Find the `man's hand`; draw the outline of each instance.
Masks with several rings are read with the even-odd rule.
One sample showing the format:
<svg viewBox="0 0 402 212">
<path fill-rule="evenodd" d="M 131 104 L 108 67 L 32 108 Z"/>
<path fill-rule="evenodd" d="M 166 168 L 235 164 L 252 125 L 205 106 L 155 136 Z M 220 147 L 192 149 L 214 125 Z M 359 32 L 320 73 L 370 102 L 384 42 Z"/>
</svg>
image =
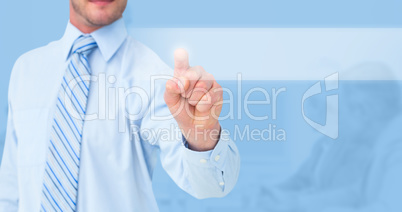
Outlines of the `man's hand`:
<svg viewBox="0 0 402 212">
<path fill-rule="evenodd" d="M 183 49 L 177 49 L 174 54 L 175 65 L 174 70 L 174 77 L 166 82 L 166 90 L 164 96 L 165 101 L 170 111 L 174 117 L 187 141 L 190 149 L 197 151 L 205 151 L 213 149 L 217 143 L 220 135 L 220 125 L 218 120 L 222 107 L 222 87 L 217 83 L 212 74 L 208 73 L 200 66 L 189 67 L 188 53 Z"/>
</svg>

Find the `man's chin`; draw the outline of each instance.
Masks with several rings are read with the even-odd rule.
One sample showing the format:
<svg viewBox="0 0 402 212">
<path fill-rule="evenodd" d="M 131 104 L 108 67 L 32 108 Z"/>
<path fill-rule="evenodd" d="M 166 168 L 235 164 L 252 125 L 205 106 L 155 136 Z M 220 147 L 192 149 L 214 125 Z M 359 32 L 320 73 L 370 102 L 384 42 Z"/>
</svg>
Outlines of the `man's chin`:
<svg viewBox="0 0 402 212">
<path fill-rule="evenodd" d="M 90 24 L 94 26 L 99 27 L 105 26 L 110 24 L 117 20 L 119 18 L 116 18 L 108 14 L 103 13 L 99 13 L 97 14 L 93 14 L 89 20 L 88 20 Z"/>
</svg>

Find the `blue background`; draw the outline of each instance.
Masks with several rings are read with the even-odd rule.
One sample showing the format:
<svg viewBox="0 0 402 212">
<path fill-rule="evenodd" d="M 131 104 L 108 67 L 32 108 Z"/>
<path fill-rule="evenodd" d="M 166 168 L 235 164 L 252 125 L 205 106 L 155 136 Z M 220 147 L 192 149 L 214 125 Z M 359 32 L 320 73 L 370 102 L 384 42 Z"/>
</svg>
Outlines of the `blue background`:
<svg viewBox="0 0 402 212">
<path fill-rule="evenodd" d="M 128 4 L 125 17 L 127 25 L 134 27 L 301 27 L 402 27 L 402 14 L 400 10 L 402 2 L 397 0 L 358 0 L 352 1 L 344 0 L 332 1 L 309 0 L 300 1 L 296 0 L 275 1 L 271 0 L 229 1 L 229 0 L 193 2 L 182 0 L 163 1 L 159 0 L 146 1 L 130 0 Z M 65 27 L 69 18 L 69 4 L 68 0 L 60 1 L 53 1 L 49 0 L 35 1 L 23 0 L 19 1 L 3 1 L 0 10 L 0 62 L 1 66 L 0 89 L 0 129 L 4 129 L 6 122 L 6 113 L 8 82 L 13 64 L 20 55 L 32 49 L 45 45 L 51 41 L 60 39 L 64 32 Z"/>
<path fill-rule="evenodd" d="M 258 142 L 250 140 L 237 141 L 242 160 L 241 171 L 238 185 L 227 197 L 220 199 L 196 200 L 179 189 L 169 178 L 159 165 L 154 175 L 154 189 L 161 211 L 242 211 L 246 210 L 261 211 L 272 209 L 270 205 L 290 205 L 296 208 L 300 204 L 303 209 L 303 201 L 297 203 L 289 200 L 293 194 L 300 195 L 304 190 L 293 193 L 298 184 L 295 180 L 288 184 L 289 189 L 278 187 L 280 182 L 292 176 L 303 176 L 303 171 L 298 171 L 305 164 L 309 164 L 308 156 L 313 157 L 310 161 L 321 160 L 314 157 L 314 140 L 324 141 L 331 145 L 334 141 L 322 136 L 305 123 L 300 112 L 300 101 L 303 94 L 316 81 L 244 81 L 245 88 L 259 86 L 270 90 L 274 87 L 286 87 L 287 91 L 278 107 L 278 120 L 270 120 L 262 122 L 253 121 L 249 119 L 224 121 L 224 126 L 232 131 L 235 124 L 243 125 L 248 124 L 254 128 L 263 129 L 270 123 L 286 129 L 288 135 L 287 142 Z M 253 0 L 247 1 L 226 1 L 228 0 L 193 2 L 181 0 L 169 1 L 154 1 L 130 1 L 125 14 L 126 23 L 131 28 L 248 28 L 258 27 L 293 28 L 383 28 L 394 27 L 398 28 L 402 26 L 402 2 L 389 0 L 323 1 L 316 0 L 300 1 L 296 0 L 276 1 Z M 68 1 L 25 1 L 3 1 L 0 11 L 0 156 L 3 148 L 7 116 L 7 93 L 9 76 L 15 60 L 23 53 L 58 39 L 63 35 L 69 14 Z M 345 161 L 336 158 L 326 165 L 345 164 L 370 154 L 379 147 L 371 146 L 368 151 L 355 150 L 355 155 L 347 154 L 340 157 L 349 159 Z M 324 105 L 315 105 L 307 113 L 321 122 Z M 146 39 L 144 34 L 138 34 L 150 47 L 159 41 L 157 36 Z M 348 108 L 350 100 L 340 96 L 341 102 L 340 108 Z M 326 172 L 317 168 L 320 181 L 329 180 L 330 176 L 323 176 Z M 220 81 L 225 87 L 236 88 L 233 81 Z M 340 115 L 343 119 L 340 124 L 347 122 L 351 112 L 345 112 Z M 385 154 L 390 154 L 390 149 L 376 151 L 379 159 Z M 321 191 L 328 191 L 326 183 L 315 188 Z M 256 113 L 265 114 L 265 107 L 256 107 Z M 392 133 L 381 139 L 390 140 L 395 133 L 390 126 Z M 363 99 L 360 103 L 373 104 L 374 100 Z M 327 196 L 339 200 L 339 193 Z M 379 132 L 390 130 L 386 127 L 377 128 Z M 356 173 L 350 177 L 362 177 L 363 173 Z M 346 145 L 346 149 L 354 150 L 354 145 Z M 161 53 L 163 59 L 168 60 L 155 46 L 156 53 Z M 325 100 L 325 96 L 318 96 L 318 101 Z M 387 82 L 379 87 L 387 89 Z M 390 96 L 399 94 L 395 91 L 391 91 Z M 390 196 L 401 196 L 389 191 Z M 364 206 L 367 202 L 355 200 Z M 345 173 L 352 171 L 355 167 L 350 167 Z M 400 107 L 391 112 L 399 113 Z M 315 208 L 307 211 L 323 211 Z M 395 210 L 402 209 L 394 205 Z M 304 211 L 300 207 L 295 211 Z M 363 120 L 356 124 L 364 124 Z M 343 182 L 337 186 L 342 188 Z M 363 193 L 369 197 L 371 193 Z M 271 211 L 283 210 L 276 208 Z M 397 73 L 402 70 L 392 70 Z M 234 74 L 240 70 L 233 70 Z M 305 169 L 307 173 L 312 169 Z M 334 211 L 348 211 L 342 209 Z M 385 167 L 381 172 L 386 172 Z M 277 196 L 276 200 L 271 195 Z M 358 106 L 361 110 L 364 106 Z M 309 184 L 301 182 L 305 186 Z M 253 96 L 257 99 L 262 97 Z M 308 161 L 303 163 L 302 159 Z"/>
</svg>

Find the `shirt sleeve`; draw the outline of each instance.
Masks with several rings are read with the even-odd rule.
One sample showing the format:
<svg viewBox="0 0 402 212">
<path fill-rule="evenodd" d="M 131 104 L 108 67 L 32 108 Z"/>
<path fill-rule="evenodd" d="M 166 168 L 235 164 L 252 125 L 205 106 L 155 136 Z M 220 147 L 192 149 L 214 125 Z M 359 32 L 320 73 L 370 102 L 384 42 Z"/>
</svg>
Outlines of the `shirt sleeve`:
<svg viewBox="0 0 402 212">
<path fill-rule="evenodd" d="M 237 181 L 240 165 L 240 157 L 236 146 L 229 136 L 226 130 L 222 130 L 219 141 L 213 150 L 202 152 L 194 151 L 186 147 L 184 149 L 184 162 L 188 171 L 188 178 L 192 188 L 196 193 L 195 197 L 199 198 L 218 197 L 226 196 L 234 187 Z"/>
<path fill-rule="evenodd" d="M 219 141 L 213 150 L 201 152 L 199 152 L 188 149 L 183 141 L 183 137 L 177 124 L 173 117 L 163 119 L 162 117 L 167 117 L 171 114 L 163 99 L 164 87 L 164 83 L 162 88 L 156 89 L 155 97 L 151 101 L 151 111 L 154 111 L 143 118 L 141 125 L 141 132 L 149 132 L 150 129 L 157 130 L 158 137 L 147 141 L 156 146 L 160 151 L 160 158 L 162 166 L 168 174 L 179 187 L 196 198 L 201 199 L 213 197 L 222 197 L 229 193 L 235 186 L 239 174 L 240 164 L 240 159 L 238 149 L 225 130 L 222 130 Z"/>
<path fill-rule="evenodd" d="M 9 86 L 8 97 L 8 117 L 6 134 L 5 143 L 3 154 L 0 167 L 0 211 L 17 211 L 18 209 L 19 196 L 18 187 L 18 172 L 17 168 L 18 144 L 13 118 L 13 114 L 12 99 L 14 91 L 14 80 L 16 73 L 20 69 L 21 57 L 15 63 L 11 74 Z"/>
<path fill-rule="evenodd" d="M 17 141 L 14 128 L 12 116 L 12 110 L 10 104 L 9 107 L 8 120 L 5 144 L 0 170 L 0 211 L 18 211 L 18 192 L 17 169 Z"/>
</svg>

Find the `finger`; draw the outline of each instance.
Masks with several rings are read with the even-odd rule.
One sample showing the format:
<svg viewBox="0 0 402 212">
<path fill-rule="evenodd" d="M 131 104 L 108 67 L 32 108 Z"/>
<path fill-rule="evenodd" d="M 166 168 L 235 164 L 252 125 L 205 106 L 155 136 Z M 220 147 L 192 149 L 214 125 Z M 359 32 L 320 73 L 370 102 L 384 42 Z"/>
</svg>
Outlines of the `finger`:
<svg viewBox="0 0 402 212">
<path fill-rule="evenodd" d="M 166 82 L 166 88 L 164 97 L 165 101 L 168 106 L 169 107 L 173 106 L 180 100 L 183 93 L 185 93 L 186 85 L 188 88 L 188 82 L 181 79 L 174 77 L 173 77 Z"/>
<path fill-rule="evenodd" d="M 186 50 L 182 48 L 178 48 L 180 49 L 175 50 L 174 55 L 174 75 L 176 76 L 180 76 L 184 74 L 189 68 L 189 63 L 188 54 Z"/>
<path fill-rule="evenodd" d="M 198 66 L 196 66 L 187 70 L 183 76 L 184 80 L 185 78 L 184 82 L 189 83 L 187 89 L 186 87 L 185 92 L 182 96 L 186 98 L 188 98 L 190 97 L 195 86 L 199 80 L 202 76 L 205 71 L 204 71 L 202 67 Z"/>
<path fill-rule="evenodd" d="M 201 77 L 197 82 L 195 85 L 193 90 L 192 91 L 188 101 L 191 105 L 195 106 L 206 93 L 211 89 L 214 82 L 215 81 L 213 75 L 209 73 L 205 72 L 204 72 Z"/>
<path fill-rule="evenodd" d="M 215 111 L 213 112 L 219 116 L 220 111 L 222 104 L 223 94 L 221 86 L 215 81 L 212 88 L 204 95 L 196 105 L 196 110 L 202 113 L 204 113 L 209 111 L 213 108 L 215 107 L 215 110 L 219 110 L 219 111 Z"/>
</svg>

